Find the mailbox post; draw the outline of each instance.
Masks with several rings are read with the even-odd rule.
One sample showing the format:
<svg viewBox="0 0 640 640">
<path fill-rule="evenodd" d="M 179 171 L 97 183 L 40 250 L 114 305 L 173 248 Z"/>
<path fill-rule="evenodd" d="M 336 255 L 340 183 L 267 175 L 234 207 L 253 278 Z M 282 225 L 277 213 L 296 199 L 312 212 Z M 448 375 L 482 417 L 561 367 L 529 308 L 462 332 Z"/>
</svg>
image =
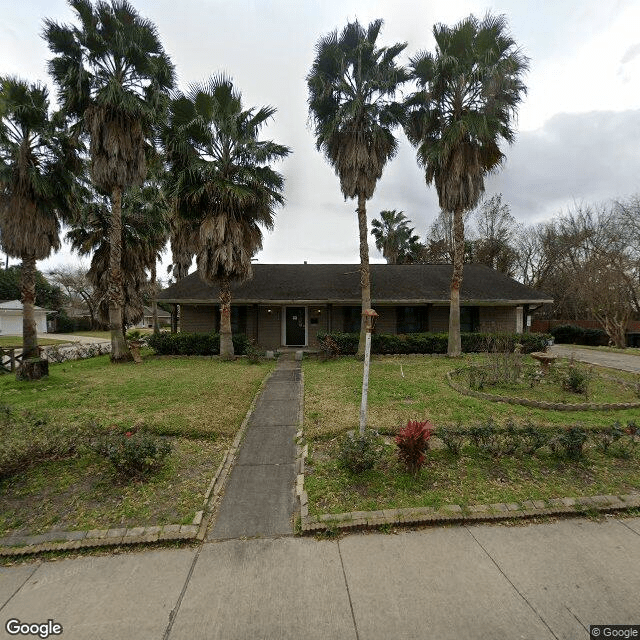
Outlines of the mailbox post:
<svg viewBox="0 0 640 640">
<path fill-rule="evenodd" d="M 368 309 L 362 313 L 364 319 L 366 335 L 362 393 L 360 413 L 359 430 L 360 435 L 364 434 L 367 417 L 367 407 L 368 389 L 371 343 L 371 336 L 378 314 L 372 309 Z"/>
</svg>

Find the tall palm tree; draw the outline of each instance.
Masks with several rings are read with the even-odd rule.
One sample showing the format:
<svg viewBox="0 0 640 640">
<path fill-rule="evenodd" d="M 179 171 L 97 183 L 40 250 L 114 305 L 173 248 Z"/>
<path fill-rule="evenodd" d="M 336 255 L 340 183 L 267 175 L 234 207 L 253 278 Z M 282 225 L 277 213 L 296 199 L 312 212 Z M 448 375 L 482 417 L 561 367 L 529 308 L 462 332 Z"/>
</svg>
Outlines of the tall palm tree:
<svg viewBox="0 0 640 640">
<path fill-rule="evenodd" d="M 147 170 L 146 156 L 152 135 L 152 127 L 157 124 L 167 100 L 167 92 L 174 86 L 174 69 L 160 42 L 156 28 L 151 22 L 141 17 L 126 0 L 100 1 L 94 7 L 90 0 L 68 0 L 77 15 L 79 26 L 60 25 L 49 19 L 45 20 L 44 36 L 55 57 L 49 63 L 49 71 L 58 87 L 60 103 L 67 114 L 76 118 L 90 138 L 91 174 L 95 188 L 110 195 L 111 205 L 108 229 L 110 250 L 108 274 L 109 288 L 109 319 L 112 346 L 111 359 L 115 362 L 131 359 L 122 331 L 123 279 L 122 266 L 122 199 L 125 189 L 143 184 Z"/>
<path fill-rule="evenodd" d="M 385 210 L 380 212 L 380 220 L 372 219 L 372 234 L 375 239 L 377 249 L 382 252 L 383 256 L 389 264 L 401 264 L 415 262 L 418 258 L 420 245 L 418 236 L 414 234 L 414 228 L 408 226 L 410 222 L 403 213 L 395 210 Z"/>
<path fill-rule="evenodd" d="M 37 334 L 34 312 L 36 277 L 36 261 L 44 259 L 60 247 L 60 219 L 68 217 L 72 211 L 75 188 L 74 172 L 81 170 L 73 137 L 64 129 L 64 122 L 60 114 L 50 115 L 47 87 L 11 77 L 0 78 L 0 233 L 2 245 L 7 254 L 22 259 L 23 353 L 26 359 L 38 357 Z"/>
<path fill-rule="evenodd" d="M 392 99 L 399 87 L 407 78 L 407 72 L 396 64 L 395 59 L 406 47 L 406 42 L 389 47 L 375 47 L 383 20 L 374 20 L 366 30 L 356 20 L 345 27 L 339 36 L 336 30 L 321 38 L 316 47 L 316 57 L 307 78 L 309 113 L 314 125 L 317 149 L 321 150 L 338 175 L 342 192 L 345 198 L 357 198 L 361 270 L 362 312 L 371 307 L 371 297 L 366 207 L 366 201 L 372 197 L 385 165 L 396 153 L 397 141 L 391 131 L 402 122 L 403 108 Z M 363 357 L 365 333 L 363 321 L 357 356 Z"/>
<path fill-rule="evenodd" d="M 170 191 L 180 215 L 199 224 L 199 236 L 197 244 L 197 264 L 201 278 L 208 283 L 218 283 L 220 291 L 220 356 L 227 359 L 234 356 L 231 329 L 231 281 L 248 279 L 252 276 L 251 259 L 262 246 L 262 227 L 272 229 L 275 208 L 283 203 L 284 178 L 269 165 L 291 153 L 289 147 L 258 139 L 259 132 L 276 111 L 272 106 L 256 109 L 243 109 L 241 95 L 234 87 L 231 79 L 219 74 L 202 85 L 192 85 L 186 94 L 178 93 L 171 104 L 169 121 L 163 136 L 174 184 Z"/>
<path fill-rule="evenodd" d="M 417 149 L 418 162 L 424 167 L 427 184 L 435 184 L 441 209 L 453 215 L 454 255 L 451 294 L 448 354 L 454 356 L 461 354 L 459 301 L 463 273 L 464 241 L 463 213 L 475 207 L 484 191 L 484 177 L 499 167 L 505 157 L 499 145 L 502 140 L 512 144 L 514 138 L 513 121 L 518 106 L 527 90 L 521 78 L 528 67 L 528 61 L 509 34 L 505 17 L 488 14 L 480 21 L 472 15 L 452 27 L 440 24 L 433 27 L 436 44 L 435 54 L 423 52 L 411 59 L 411 75 L 417 82 L 419 90 L 407 98 L 408 115 L 405 130 L 410 141 Z"/>
</svg>

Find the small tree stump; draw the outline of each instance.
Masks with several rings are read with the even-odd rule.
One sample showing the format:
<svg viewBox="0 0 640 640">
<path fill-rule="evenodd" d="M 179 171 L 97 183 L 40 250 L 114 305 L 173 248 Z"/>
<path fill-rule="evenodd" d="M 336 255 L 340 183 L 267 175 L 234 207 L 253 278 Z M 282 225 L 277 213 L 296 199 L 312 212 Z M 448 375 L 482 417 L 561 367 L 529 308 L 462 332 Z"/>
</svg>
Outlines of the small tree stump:
<svg viewBox="0 0 640 640">
<path fill-rule="evenodd" d="M 31 358 L 23 361 L 22 365 L 17 369 L 16 376 L 16 380 L 27 381 L 33 381 L 38 380 L 49 375 L 48 360 L 40 358 Z"/>
</svg>

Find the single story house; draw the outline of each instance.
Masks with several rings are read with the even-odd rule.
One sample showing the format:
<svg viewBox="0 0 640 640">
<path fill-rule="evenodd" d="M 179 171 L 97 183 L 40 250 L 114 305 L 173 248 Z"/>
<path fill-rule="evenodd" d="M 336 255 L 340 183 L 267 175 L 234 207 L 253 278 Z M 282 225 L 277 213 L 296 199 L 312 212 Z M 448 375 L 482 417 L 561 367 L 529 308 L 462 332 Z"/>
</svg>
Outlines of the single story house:
<svg viewBox="0 0 640 640">
<path fill-rule="evenodd" d="M 245 334 L 266 350 L 283 347 L 318 347 L 317 333 L 321 331 L 355 332 L 360 330 L 361 314 L 360 268 L 357 264 L 259 264 L 253 265 L 253 279 L 232 286 L 232 332 Z M 380 333 L 448 332 L 449 295 L 452 266 L 444 264 L 416 265 L 371 264 L 372 307 L 380 314 L 374 331 Z M 522 332 L 528 330 L 532 312 L 543 304 L 551 301 L 548 295 L 530 288 L 501 273 L 482 265 L 467 264 L 465 268 L 461 293 L 461 331 L 500 332 Z M 158 301 L 179 307 L 179 327 L 180 331 L 205 333 L 219 330 L 219 288 L 204 283 L 196 271 L 158 294 Z"/>
<path fill-rule="evenodd" d="M 144 306 L 144 314 L 143 319 L 134 326 L 134 328 L 153 328 L 153 311 L 151 307 Z M 159 326 L 170 326 L 171 322 L 171 314 L 158 306 L 157 313 Z"/>
<path fill-rule="evenodd" d="M 0 334 L 5 335 L 9 335 L 22 336 L 23 330 L 23 303 L 19 300 L 8 301 L 0 302 Z M 51 312 L 35 305 L 34 309 L 37 331 L 40 334 L 47 333 L 47 322 L 46 315 Z"/>
</svg>

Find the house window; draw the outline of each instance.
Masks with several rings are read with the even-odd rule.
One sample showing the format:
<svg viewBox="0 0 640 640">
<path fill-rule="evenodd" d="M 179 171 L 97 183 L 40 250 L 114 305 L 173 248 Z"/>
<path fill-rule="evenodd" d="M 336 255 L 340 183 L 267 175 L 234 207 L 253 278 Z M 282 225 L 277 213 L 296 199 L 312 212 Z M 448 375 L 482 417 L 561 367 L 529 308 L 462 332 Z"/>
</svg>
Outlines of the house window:
<svg viewBox="0 0 640 640">
<path fill-rule="evenodd" d="M 247 306 L 231 306 L 231 330 L 233 335 L 244 334 L 246 335 L 247 331 Z"/>
<path fill-rule="evenodd" d="M 427 311 L 426 307 L 420 306 L 402 306 L 397 308 L 396 313 L 396 330 L 398 334 L 417 333 L 427 331 Z"/>
<path fill-rule="evenodd" d="M 362 311 L 361 307 L 354 306 L 352 307 L 343 307 L 343 331 L 346 333 L 359 333 L 361 327 Z"/>
<path fill-rule="evenodd" d="M 479 307 L 460 307 L 460 332 L 479 332 Z"/>
</svg>

